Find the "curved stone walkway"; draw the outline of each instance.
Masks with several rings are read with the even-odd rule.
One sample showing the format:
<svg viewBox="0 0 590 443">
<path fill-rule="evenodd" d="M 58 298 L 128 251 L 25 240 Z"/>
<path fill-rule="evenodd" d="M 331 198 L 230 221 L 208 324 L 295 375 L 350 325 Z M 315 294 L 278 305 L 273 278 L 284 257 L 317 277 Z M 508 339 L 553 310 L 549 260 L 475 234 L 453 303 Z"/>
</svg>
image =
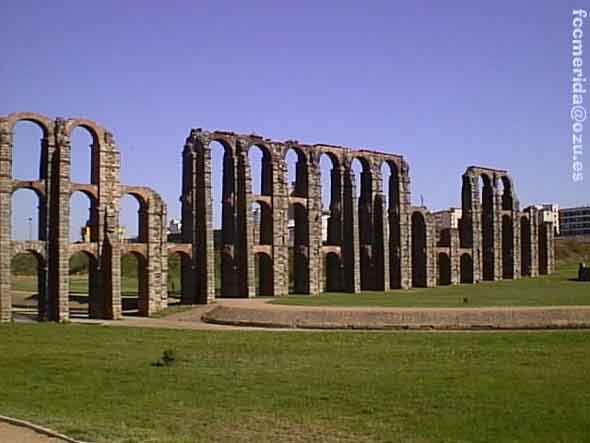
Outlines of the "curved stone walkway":
<svg viewBox="0 0 590 443">
<path fill-rule="evenodd" d="M 169 315 L 163 318 L 151 318 L 129 317 L 119 321 L 91 320 L 74 320 L 78 323 L 123 326 L 201 330 L 324 330 L 328 329 L 379 330 L 419 329 L 432 330 L 541 329 L 590 328 L 590 306 L 501 307 L 463 308 L 413 308 L 310 306 L 275 305 L 268 303 L 271 299 L 258 298 L 254 299 L 223 299 L 214 304 L 194 307 L 190 310 Z"/>
</svg>

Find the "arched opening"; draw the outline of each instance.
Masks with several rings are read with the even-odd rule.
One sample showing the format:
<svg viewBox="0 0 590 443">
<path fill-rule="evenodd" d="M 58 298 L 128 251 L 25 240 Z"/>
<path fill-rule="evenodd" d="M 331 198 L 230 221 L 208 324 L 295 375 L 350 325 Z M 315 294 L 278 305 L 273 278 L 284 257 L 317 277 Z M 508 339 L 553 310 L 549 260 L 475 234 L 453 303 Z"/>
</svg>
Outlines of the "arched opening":
<svg viewBox="0 0 590 443">
<path fill-rule="evenodd" d="M 269 151 L 265 146 L 257 145 L 251 145 L 248 150 L 248 157 L 250 165 L 251 184 L 251 191 L 253 195 L 273 195 L 273 180 L 272 159 Z"/>
<path fill-rule="evenodd" d="M 252 205 L 253 228 L 254 238 L 254 244 L 263 245 L 273 245 L 273 220 L 271 207 L 265 202 L 254 201 Z"/>
<path fill-rule="evenodd" d="M 216 297 L 237 297 L 237 286 L 235 282 L 238 276 L 238 259 L 235 255 L 236 210 L 235 163 L 230 147 L 220 140 L 212 140 L 209 144 L 211 155 L 211 201 L 214 250 L 214 258 L 215 292 Z"/>
<path fill-rule="evenodd" d="M 260 297 L 269 297 L 274 295 L 273 260 L 268 254 L 261 252 L 257 253 L 255 258 L 256 286 L 256 295 Z"/>
<path fill-rule="evenodd" d="M 146 259 L 140 254 L 133 252 L 121 254 L 121 293 L 122 313 L 126 316 L 148 316 L 148 304 L 149 300 L 148 295 L 147 272 Z"/>
<path fill-rule="evenodd" d="M 361 290 L 370 290 L 375 288 L 375 275 L 373 263 L 373 238 L 374 234 L 373 229 L 373 179 L 370 166 L 368 160 L 362 157 L 358 157 L 353 160 L 351 167 L 355 177 L 357 199 L 358 205 L 358 227 L 359 249 L 360 279 Z"/>
<path fill-rule="evenodd" d="M 132 243 L 143 243 L 147 242 L 147 203 L 140 196 L 133 194 L 124 194 L 121 199 L 119 226 L 119 237 L 121 241 Z"/>
<path fill-rule="evenodd" d="M 324 292 L 341 292 L 343 289 L 343 268 L 341 259 L 339 255 L 333 252 L 330 252 L 325 255 L 324 268 L 324 275 L 325 277 Z"/>
<path fill-rule="evenodd" d="M 462 189 L 461 194 L 462 206 L 462 215 L 459 221 L 459 228 L 460 248 L 473 248 L 473 229 L 472 212 L 473 208 L 472 205 L 473 191 L 472 187 L 471 176 L 465 173 L 462 178 Z"/>
<path fill-rule="evenodd" d="M 176 252 L 168 255 L 168 273 L 167 282 L 168 306 L 174 305 L 182 303 L 183 275 L 183 269 L 190 269 L 191 260 L 189 256 L 182 252 Z"/>
<path fill-rule="evenodd" d="M 541 223 L 538 228 L 538 267 L 540 275 L 544 275 L 548 274 L 548 255 L 547 232 L 547 223 Z"/>
<path fill-rule="evenodd" d="M 448 254 L 442 252 L 438 254 L 438 278 L 437 285 L 451 285 L 451 261 Z"/>
<path fill-rule="evenodd" d="M 503 277 L 505 279 L 510 279 L 514 278 L 514 237 L 512 217 L 508 215 L 502 215 L 502 255 Z"/>
<path fill-rule="evenodd" d="M 511 182 L 509 178 L 505 175 L 500 178 L 499 183 L 501 186 L 502 194 L 501 192 L 502 198 L 502 209 L 505 210 L 510 211 L 514 210 L 514 206 L 513 191 Z"/>
<path fill-rule="evenodd" d="M 521 276 L 531 276 L 531 266 L 532 262 L 531 257 L 531 232 L 529 218 L 525 216 L 523 216 L 520 221 L 521 229 Z"/>
<path fill-rule="evenodd" d="M 86 252 L 78 252 L 71 256 L 69 262 L 69 314 L 70 318 L 104 318 L 104 304 L 103 295 L 98 284 L 97 277 L 97 262 L 93 255 Z"/>
<path fill-rule="evenodd" d="M 322 244 L 327 245 L 342 245 L 342 179 L 340 167 L 337 157 L 330 153 L 322 153 L 320 156 L 320 166 L 322 197 Z"/>
<path fill-rule="evenodd" d="M 289 269 L 289 293 L 309 294 L 309 273 L 308 264 L 309 230 L 308 213 L 305 200 L 302 201 L 298 199 L 306 199 L 308 195 L 308 169 L 306 154 L 298 148 L 290 147 L 285 154 L 285 160 L 287 168 L 287 181 L 289 192 L 288 227 Z"/>
<path fill-rule="evenodd" d="M 34 190 L 21 188 L 13 192 L 11 199 L 11 226 L 12 230 L 11 235 L 12 240 L 26 241 L 45 240 L 46 236 L 45 222 L 46 216 L 46 209 L 44 204 L 43 197 Z"/>
<path fill-rule="evenodd" d="M 400 181 L 400 173 L 396 163 L 389 161 L 385 161 L 382 165 L 383 184 L 384 192 L 387 197 L 387 205 L 389 228 L 389 253 L 390 275 L 390 288 L 395 289 L 402 287 L 401 276 L 401 228 L 400 224 L 401 220 L 400 216 L 401 210 Z"/>
<path fill-rule="evenodd" d="M 12 311 L 13 319 L 18 319 L 35 320 L 40 319 L 45 308 L 46 300 L 46 291 L 45 286 L 47 273 L 44 259 L 36 253 L 29 251 L 16 254 L 11 261 L 11 293 Z"/>
<path fill-rule="evenodd" d="M 36 181 L 45 178 L 45 171 L 43 165 L 47 158 L 47 149 L 44 129 L 38 123 L 30 121 L 18 121 L 14 126 L 12 133 L 12 178 L 20 180 L 31 180 Z"/>
<path fill-rule="evenodd" d="M 78 126 L 70 133 L 70 175 L 72 183 L 88 184 L 86 183 L 97 184 L 98 180 L 98 171 L 94 172 L 96 163 L 95 158 L 98 153 L 98 142 L 94 134 L 88 129 L 82 126 Z"/>
<path fill-rule="evenodd" d="M 289 262 L 289 292 L 299 294 L 309 294 L 308 248 L 309 244 L 308 241 L 309 237 L 308 233 L 307 208 L 298 202 L 289 206 Z"/>
<path fill-rule="evenodd" d="M 427 273 L 426 268 L 427 264 L 426 255 L 426 227 L 424 217 L 422 212 L 414 211 L 411 218 L 412 226 L 412 287 L 426 287 L 427 283 Z"/>
<path fill-rule="evenodd" d="M 82 242 L 80 243 L 96 242 L 98 237 L 98 217 L 96 204 L 93 197 L 82 192 L 78 191 L 73 193 L 70 198 L 70 217 L 69 221 L 70 233 L 70 242 Z"/>
<path fill-rule="evenodd" d="M 494 280 L 494 189 L 491 177 L 485 174 L 481 174 L 480 178 L 481 188 L 481 215 L 482 237 L 482 268 L 484 280 Z"/>
<path fill-rule="evenodd" d="M 473 260 L 470 254 L 465 253 L 460 256 L 460 283 L 473 283 Z"/>
<path fill-rule="evenodd" d="M 303 151 L 295 147 L 291 147 L 286 152 L 285 157 L 285 161 L 287 168 L 287 176 L 288 194 L 292 197 L 307 197 L 308 193 L 308 167 L 306 155 Z"/>
</svg>

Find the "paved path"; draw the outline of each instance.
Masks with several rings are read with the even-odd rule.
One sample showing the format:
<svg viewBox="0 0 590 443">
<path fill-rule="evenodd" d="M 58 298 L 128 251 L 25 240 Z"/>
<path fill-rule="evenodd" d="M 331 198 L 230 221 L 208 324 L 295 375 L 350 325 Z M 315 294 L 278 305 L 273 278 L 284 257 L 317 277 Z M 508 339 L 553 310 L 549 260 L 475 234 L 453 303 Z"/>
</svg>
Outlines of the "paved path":
<svg viewBox="0 0 590 443">
<path fill-rule="evenodd" d="M 27 428 L 10 424 L 4 422 L 0 422 L 0 442 L 5 443 L 64 443 L 64 440 L 49 437 L 43 434 L 38 433 Z"/>
</svg>

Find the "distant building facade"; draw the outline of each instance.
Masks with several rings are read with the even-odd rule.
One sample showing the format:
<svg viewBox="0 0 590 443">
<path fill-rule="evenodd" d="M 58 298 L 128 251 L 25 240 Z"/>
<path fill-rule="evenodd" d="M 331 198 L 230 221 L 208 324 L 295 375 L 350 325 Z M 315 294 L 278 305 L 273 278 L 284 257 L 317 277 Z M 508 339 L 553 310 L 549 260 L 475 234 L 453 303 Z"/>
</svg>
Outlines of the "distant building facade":
<svg viewBox="0 0 590 443">
<path fill-rule="evenodd" d="M 581 206 L 579 207 L 559 209 L 559 236 L 590 235 L 590 206 Z"/>
<path fill-rule="evenodd" d="M 551 222 L 553 225 L 555 235 L 560 235 L 560 214 L 559 205 L 553 203 L 551 204 L 547 204 L 535 205 L 538 211 L 538 223 Z"/>
<path fill-rule="evenodd" d="M 462 212 L 461 208 L 456 208 L 452 207 L 448 209 L 435 212 L 433 214 L 436 225 L 437 230 L 439 231 L 443 229 L 453 228 L 454 229 L 459 228 L 459 221 L 462 216 Z"/>
</svg>

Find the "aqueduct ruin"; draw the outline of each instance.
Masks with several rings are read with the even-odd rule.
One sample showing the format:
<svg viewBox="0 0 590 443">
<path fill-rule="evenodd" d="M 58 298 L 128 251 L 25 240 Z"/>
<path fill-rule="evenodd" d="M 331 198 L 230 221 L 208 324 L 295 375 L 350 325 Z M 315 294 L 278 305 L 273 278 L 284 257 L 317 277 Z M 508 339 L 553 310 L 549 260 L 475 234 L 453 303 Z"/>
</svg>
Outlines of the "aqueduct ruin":
<svg viewBox="0 0 590 443">
<path fill-rule="evenodd" d="M 120 158 L 112 134 L 92 121 L 84 119 L 52 119 L 33 113 L 16 113 L 0 118 L 0 321 L 12 319 L 11 259 L 23 250 L 38 256 L 39 319 L 65 321 L 69 316 L 69 258 L 80 251 L 89 257 L 88 315 L 92 318 L 120 319 L 122 315 L 121 278 L 121 255 L 136 255 L 139 268 L 138 314 L 148 316 L 167 307 L 168 256 L 181 255 L 181 301 L 188 304 L 213 302 L 218 295 L 233 297 L 280 296 L 293 292 L 316 295 L 323 291 L 359 293 L 368 290 L 379 291 L 537 276 L 554 270 L 552 224 L 540 221 L 535 206 L 520 210 L 513 181 L 507 171 L 470 166 L 462 176 L 462 216 L 457 228 L 437 229 L 432 213 L 425 208 L 411 206 L 409 168 L 402 156 L 323 144 L 308 145 L 293 141 L 278 142 L 253 135 L 191 129 L 182 153 L 182 231 L 179 242 L 167 242 L 166 207 L 161 197 L 150 188 L 120 184 Z M 18 121 L 34 122 L 43 131 L 39 180 L 21 181 L 12 178 L 13 128 Z M 39 241 L 15 241 L 11 239 L 11 196 L 17 189 L 32 189 L 39 198 Z M 91 178 L 89 184 L 70 181 L 70 135 L 79 126 L 91 133 Z M 90 241 L 71 243 L 69 232 L 70 195 L 82 191 L 90 200 Z M 139 203 L 139 235 L 135 242 L 122 241 L 118 234 L 121 197 L 131 194 Z M 217 241 L 213 227 L 212 173 L 223 173 L 221 227 Z M 331 161 L 329 208 L 322 208 L 320 165 L 323 155 Z M 211 143 L 223 146 L 223 171 L 211 171 Z M 288 180 L 286 157 L 291 150 L 297 157 L 294 182 Z M 260 169 L 252 168 L 248 154 L 253 148 L 261 151 Z M 253 171 L 260 173 L 260 191 L 252 192 Z M 359 162 L 361 171 L 357 179 L 352 163 Z M 322 232 L 322 219 L 327 217 L 327 232 Z"/>
</svg>

